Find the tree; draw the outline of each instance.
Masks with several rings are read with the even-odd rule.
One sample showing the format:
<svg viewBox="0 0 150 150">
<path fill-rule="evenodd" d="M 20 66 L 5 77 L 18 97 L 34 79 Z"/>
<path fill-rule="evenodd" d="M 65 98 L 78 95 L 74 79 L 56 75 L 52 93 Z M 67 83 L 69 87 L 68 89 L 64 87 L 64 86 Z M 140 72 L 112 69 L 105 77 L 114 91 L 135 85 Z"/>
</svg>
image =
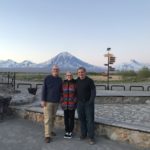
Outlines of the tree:
<svg viewBox="0 0 150 150">
<path fill-rule="evenodd" d="M 138 71 L 138 76 L 137 74 L 138 79 L 142 79 L 142 80 L 150 77 L 150 72 L 149 68 L 145 67 L 142 68 L 142 69 Z"/>
<path fill-rule="evenodd" d="M 123 81 L 127 81 L 134 82 L 136 81 L 137 73 L 135 71 L 131 70 L 125 70 L 127 71 L 122 71 L 117 74 L 120 75 L 121 75 L 123 80 Z"/>
</svg>

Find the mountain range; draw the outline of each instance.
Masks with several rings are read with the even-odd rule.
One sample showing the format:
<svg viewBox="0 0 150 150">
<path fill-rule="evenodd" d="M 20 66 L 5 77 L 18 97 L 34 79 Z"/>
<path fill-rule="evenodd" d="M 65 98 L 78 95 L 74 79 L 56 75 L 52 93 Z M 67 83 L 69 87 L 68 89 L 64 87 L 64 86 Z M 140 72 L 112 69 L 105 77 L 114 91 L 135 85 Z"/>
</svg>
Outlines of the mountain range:
<svg viewBox="0 0 150 150">
<path fill-rule="evenodd" d="M 67 52 L 62 52 L 57 55 L 49 60 L 46 61 L 38 64 L 28 60 L 24 60 L 24 61 L 19 63 L 15 61 L 10 59 L 6 60 L 0 60 L 0 71 L 16 71 L 27 72 L 25 71 L 34 72 L 49 72 L 49 71 L 52 66 L 52 65 L 56 64 L 60 67 L 61 71 L 71 71 L 75 72 L 77 69 L 77 68 L 82 66 L 86 68 L 88 72 L 101 72 L 105 71 L 106 68 L 104 67 L 100 67 L 93 65 L 90 64 L 78 58 Z M 147 64 L 139 62 L 133 59 L 129 61 L 131 62 L 126 63 L 122 63 L 118 65 L 115 66 L 116 70 L 132 70 L 137 71 L 142 68 L 145 67 L 146 67 L 150 68 L 150 64 Z"/>
<path fill-rule="evenodd" d="M 104 71 L 104 67 L 101 67 L 95 66 L 83 61 L 80 59 L 67 52 L 62 52 L 57 55 L 49 60 L 41 63 L 33 63 L 32 61 L 24 60 L 23 62 L 19 63 L 13 60 L 8 59 L 8 60 L 3 61 L 2 59 L 0 62 L 0 66 L 1 70 L 9 70 L 14 71 L 12 70 L 19 71 L 40 71 L 45 72 L 49 71 L 49 70 L 52 66 L 52 65 L 56 64 L 60 67 L 61 71 L 76 71 L 78 67 L 80 67 L 82 66 L 86 68 L 88 72 L 100 72 Z"/>
</svg>

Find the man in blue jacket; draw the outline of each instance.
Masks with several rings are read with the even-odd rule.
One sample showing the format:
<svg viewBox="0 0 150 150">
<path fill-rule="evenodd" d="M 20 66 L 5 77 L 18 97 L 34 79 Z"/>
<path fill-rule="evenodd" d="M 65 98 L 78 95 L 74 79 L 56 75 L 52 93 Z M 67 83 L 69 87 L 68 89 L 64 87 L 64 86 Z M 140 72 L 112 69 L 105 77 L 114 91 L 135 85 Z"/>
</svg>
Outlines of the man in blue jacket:
<svg viewBox="0 0 150 150">
<path fill-rule="evenodd" d="M 49 75 L 44 79 L 44 83 L 42 91 L 42 100 L 41 104 L 44 110 L 44 119 L 45 137 L 45 142 L 49 144 L 52 139 L 52 136 L 55 136 L 55 133 L 53 131 L 55 118 L 57 109 L 60 101 L 62 88 L 62 80 L 59 76 L 59 69 L 57 65 L 54 65 L 51 70 L 51 75 Z"/>
</svg>

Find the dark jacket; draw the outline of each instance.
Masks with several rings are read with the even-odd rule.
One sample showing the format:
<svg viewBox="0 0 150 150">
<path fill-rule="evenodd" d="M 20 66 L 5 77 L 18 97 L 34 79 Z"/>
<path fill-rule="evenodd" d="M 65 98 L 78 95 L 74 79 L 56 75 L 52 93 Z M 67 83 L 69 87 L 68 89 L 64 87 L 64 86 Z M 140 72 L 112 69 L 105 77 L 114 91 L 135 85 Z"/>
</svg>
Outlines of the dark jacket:
<svg viewBox="0 0 150 150">
<path fill-rule="evenodd" d="M 44 82 L 42 92 L 42 101 L 57 103 L 59 103 L 61 97 L 62 91 L 62 79 L 59 77 L 53 77 L 52 75 L 48 75 L 44 80 Z"/>
<path fill-rule="evenodd" d="M 79 77 L 77 80 L 77 96 L 78 102 L 88 102 L 93 103 L 96 95 L 96 90 L 94 82 L 92 79 L 86 76 L 85 79 L 81 80 Z"/>
<path fill-rule="evenodd" d="M 69 109 L 70 110 L 76 109 L 77 105 L 76 92 L 76 81 L 73 79 L 69 81 L 68 80 L 64 80 L 62 88 L 63 94 L 62 93 L 61 103 L 62 109 L 65 110 Z"/>
</svg>

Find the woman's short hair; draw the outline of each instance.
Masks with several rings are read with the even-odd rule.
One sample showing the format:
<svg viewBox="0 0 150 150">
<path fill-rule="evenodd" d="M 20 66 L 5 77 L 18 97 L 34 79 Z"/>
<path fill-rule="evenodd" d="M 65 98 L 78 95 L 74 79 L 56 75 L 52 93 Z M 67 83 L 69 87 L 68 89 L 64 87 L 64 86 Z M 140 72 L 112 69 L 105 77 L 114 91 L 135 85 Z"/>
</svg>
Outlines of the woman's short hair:
<svg viewBox="0 0 150 150">
<path fill-rule="evenodd" d="M 72 72 L 68 71 L 67 70 L 66 75 L 68 74 L 72 75 Z"/>
</svg>

